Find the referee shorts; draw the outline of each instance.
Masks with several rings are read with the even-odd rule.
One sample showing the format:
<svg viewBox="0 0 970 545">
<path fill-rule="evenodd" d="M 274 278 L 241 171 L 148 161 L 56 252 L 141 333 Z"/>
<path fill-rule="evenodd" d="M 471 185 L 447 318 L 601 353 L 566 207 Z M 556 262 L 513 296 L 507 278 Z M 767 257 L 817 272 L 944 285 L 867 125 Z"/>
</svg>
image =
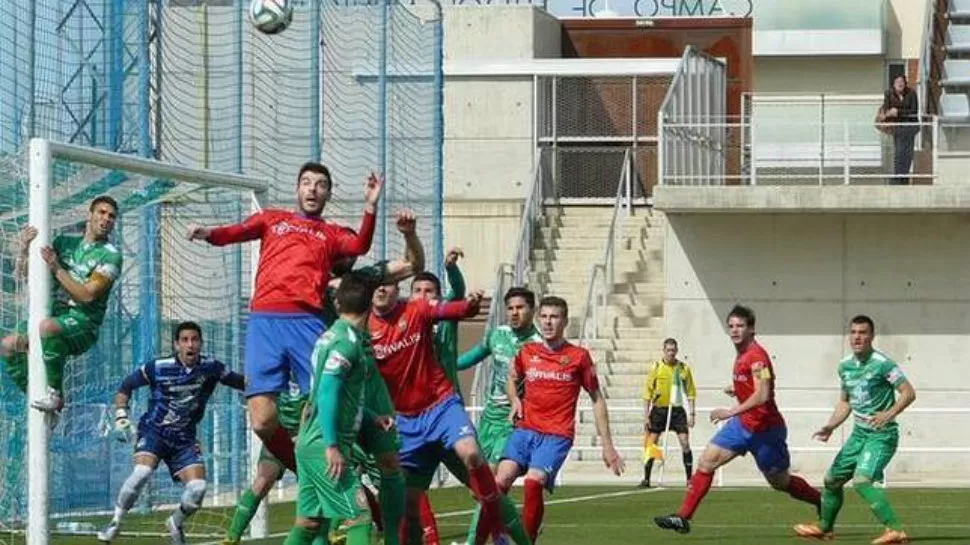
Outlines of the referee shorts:
<svg viewBox="0 0 970 545">
<path fill-rule="evenodd" d="M 688 433 L 688 425 L 686 412 L 683 407 L 675 407 L 671 408 L 654 406 L 651 410 L 648 423 L 648 432 L 657 434 L 664 433 L 666 427 L 668 415 L 668 411 L 670 411 L 670 430 L 679 434 L 684 434 Z"/>
</svg>

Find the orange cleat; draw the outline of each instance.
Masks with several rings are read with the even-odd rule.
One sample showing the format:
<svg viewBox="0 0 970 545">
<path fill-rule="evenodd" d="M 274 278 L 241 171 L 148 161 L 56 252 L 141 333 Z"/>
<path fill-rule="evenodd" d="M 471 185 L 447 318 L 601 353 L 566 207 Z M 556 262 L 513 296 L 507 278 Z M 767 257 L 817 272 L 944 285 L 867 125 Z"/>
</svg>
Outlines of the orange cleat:
<svg viewBox="0 0 970 545">
<path fill-rule="evenodd" d="M 887 528 L 881 536 L 872 541 L 872 545 L 878 545 L 901 544 L 908 543 L 908 536 L 904 531 Z"/>
<path fill-rule="evenodd" d="M 823 541 L 831 541 L 835 538 L 833 532 L 824 532 L 815 522 L 810 524 L 798 524 L 793 527 L 793 529 L 798 536 L 806 538 L 817 539 Z"/>
</svg>

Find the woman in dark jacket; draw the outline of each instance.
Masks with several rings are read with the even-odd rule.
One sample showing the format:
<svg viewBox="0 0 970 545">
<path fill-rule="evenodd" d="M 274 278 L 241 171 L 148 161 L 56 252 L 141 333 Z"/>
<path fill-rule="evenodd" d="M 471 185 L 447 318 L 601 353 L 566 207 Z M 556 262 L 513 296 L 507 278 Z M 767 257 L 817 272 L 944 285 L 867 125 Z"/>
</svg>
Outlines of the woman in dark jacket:
<svg viewBox="0 0 970 545">
<path fill-rule="evenodd" d="M 890 182 L 892 184 L 909 184 L 909 174 L 913 159 L 914 144 L 915 138 L 921 129 L 915 123 L 919 122 L 917 93 L 908 86 L 906 75 L 899 75 L 892 79 L 892 87 L 886 92 L 882 109 L 882 116 L 887 123 L 901 123 L 893 126 L 894 156 L 894 175 Z"/>
</svg>

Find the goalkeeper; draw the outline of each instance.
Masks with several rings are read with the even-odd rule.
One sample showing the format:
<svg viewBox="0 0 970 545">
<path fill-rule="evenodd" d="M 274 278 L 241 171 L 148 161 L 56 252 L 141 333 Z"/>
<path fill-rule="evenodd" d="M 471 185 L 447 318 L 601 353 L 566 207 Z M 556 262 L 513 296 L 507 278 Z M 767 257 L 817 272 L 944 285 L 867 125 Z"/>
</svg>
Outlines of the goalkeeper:
<svg viewBox="0 0 970 545">
<path fill-rule="evenodd" d="M 149 405 L 138 424 L 133 471 L 121 487 L 112 519 L 97 536 L 100 542 L 110 543 L 119 533 L 123 516 L 129 511 L 161 460 L 165 462 L 173 479 L 184 483 L 185 488 L 179 505 L 166 522 L 172 545 L 184 545 L 186 539 L 182 528 L 185 520 L 200 508 L 206 491 L 206 474 L 200 446 L 196 438 L 196 427 L 217 384 L 223 384 L 240 391 L 246 386 L 243 375 L 230 371 L 221 361 L 201 355 L 202 341 L 201 327 L 193 322 L 182 322 L 177 326 L 174 336 L 175 355 L 147 362 L 125 378 L 115 396 L 116 414 L 115 430 L 127 435 L 131 429 L 128 411 L 128 403 L 133 390 L 143 386 L 150 387 Z"/>
<path fill-rule="evenodd" d="M 68 357 L 83 355 L 97 342 L 99 328 L 103 321 L 111 288 L 123 269 L 121 252 L 107 240 L 114 227 L 119 209 L 116 201 L 111 196 L 99 196 L 92 201 L 83 235 L 57 235 L 51 245 L 41 249 L 41 256 L 51 271 L 54 282 L 50 317 L 40 322 L 40 336 L 42 340 L 47 386 L 47 396 L 30 402 L 33 408 L 57 415 L 63 407 L 63 388 L 64 370 Z M 26 392 L 28 382 L 27 365 L 28 340 L 26 323 L 21 323 L 16 332 L 5 337 L 0 344 L 0 358 L 6 371 L 18 388 Z M 21 247 L 16 268 L 17 276 L 26 276 L 28 248 L 39 232 L 29 224 L 21 233 Z"/>
</svg>

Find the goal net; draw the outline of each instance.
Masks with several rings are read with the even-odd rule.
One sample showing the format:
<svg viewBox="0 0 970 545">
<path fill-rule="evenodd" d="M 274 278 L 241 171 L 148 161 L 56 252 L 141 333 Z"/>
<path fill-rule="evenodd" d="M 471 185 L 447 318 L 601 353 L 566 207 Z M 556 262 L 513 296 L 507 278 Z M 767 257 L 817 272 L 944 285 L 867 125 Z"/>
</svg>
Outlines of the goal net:
<svg viewBox="0 0 970 545">
<path fill-rule="evenodd" d="M 132 469 L 133 444 L 121 442 L 113 430 L 113 397 L 123 378 L 145 360 L 172 353 L 172 326 L 182 320 L 196 321 L 203 327 L 204 351 L 241 372 L 250 278 L 251 247 L 237 245 L 219 248 L 185 239 L 188 223 L 212 225 L 238 222 L 249 214 L 254 192 L 243 188 L 213 185 L 221 181 L 258 183 L 240 176 L 213 175 L 145 160 L 131 166 L 131 157 L 75 148 L 79 153 L 94 155 L 98 166 L 82 157 L 53 157 L 48 201 L 50 241 L 58 234 L 83 233 L 91 199 L 108 194 L 119 202 L 119 217 L 109 241 L 121 251 L 124 260 L 120 276 L 113 286 L 107 311 L 95 345 L 83 355 L 69 359 L 65 372 L 65 408 L 49 439 L 49 528 L 52 533 L 94 533 L 108 520 L 120 486 Z M 238 494 L 250 484 L 249 445 L 244 399 L 241 394 L 220 385 L 213 396 L 198 431 L 205 461 L 209 488 L 203 508 L 185 526 L 189 537 L 221 537 Z M 28 502 L 36 483 L 27 470 L 38 452 L 28 452 L 28 420 L 33 409 L 28 409 L 24 395 L 4 372 L 0 384 L 0 458 L 0 544 L 22 543 L 28 523 Z M 20 232 L 30 220 L 31 201 L 26 157 L 8 156 L 0 159 L 0 219 L 2 291 L 0 322 L 5 337 L 27 321 L 30 296 L 37 294 L 13 268 L 20 245 Z M 162 464 L 123 525 L 123 535 L 163 535 L 165 518 L 177 504 L 182 488 L 173 481 Z M 148 388 L 142 388 L 132 397 L 131 412 L 133 423 L 145 411 Z"/>
</svg>

